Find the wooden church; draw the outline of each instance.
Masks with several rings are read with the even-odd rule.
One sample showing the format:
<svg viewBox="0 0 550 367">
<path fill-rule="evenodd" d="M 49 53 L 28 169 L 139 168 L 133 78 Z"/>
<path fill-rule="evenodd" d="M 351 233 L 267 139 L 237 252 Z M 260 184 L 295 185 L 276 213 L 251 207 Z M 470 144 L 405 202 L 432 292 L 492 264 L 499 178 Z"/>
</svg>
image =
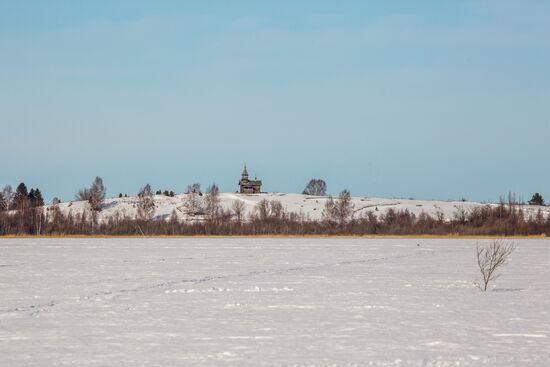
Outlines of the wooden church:
<svg viewBox="0 0 550 367">
<path fill-rule="evenodd" d="M 262 181 L 256 178 L 253 180 L 249 180 L 249 177 L 247 169 L 245 164 L 240 181 L 239 180 L 240 193 L 243 194 L 256 194 L 261 192 L 261 189 Z"/>
</svg>

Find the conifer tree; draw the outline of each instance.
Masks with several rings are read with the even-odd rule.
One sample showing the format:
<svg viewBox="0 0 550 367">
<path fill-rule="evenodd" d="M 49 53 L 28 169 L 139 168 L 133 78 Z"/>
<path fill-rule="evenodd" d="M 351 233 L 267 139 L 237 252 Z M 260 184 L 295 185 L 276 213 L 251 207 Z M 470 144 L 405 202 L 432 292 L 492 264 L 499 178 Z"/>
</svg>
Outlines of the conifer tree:
<svg viewBox="0 0 550 367">
<path fill-rule="evenodd" d="M 532 199 L 528 201 L 529 205 L 534 205 L 543 206 L 544 204 L 544 200 L 541 194 L 537 193 L 535 193 L 532 197 Z"/>
</svg>

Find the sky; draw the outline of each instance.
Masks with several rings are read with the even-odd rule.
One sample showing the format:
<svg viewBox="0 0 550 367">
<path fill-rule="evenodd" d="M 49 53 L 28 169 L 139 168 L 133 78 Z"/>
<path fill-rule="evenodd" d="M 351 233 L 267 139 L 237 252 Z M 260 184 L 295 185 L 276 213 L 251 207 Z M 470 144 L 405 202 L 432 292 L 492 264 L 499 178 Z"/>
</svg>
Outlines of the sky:
<svg viewBox="0 0 550 367">
<path fill-rule="evenodd" d="M 26 183 L 28 187 L 39 187 L 48 202 L 55 196 L 70 201 L 79 188 L 89 186 L 96 176 L 102 176 L 110 197 L 122 192 L 134 196 L 147 182 L 155 189 L 182 191 L 194 181 L 206 186 L 216 182 L 224 192 L 236 191 L 243 164 L 263 181 L 265 192 L 301 192 L 311 177 L 325 179 L 330 195 L 346 188 L 355 196 L 494 201 L 511 191 L 527 201 L 535 191 L 550 199 L 550 1 L 444 1 L 306 1 L 173 1 L 109 0 L 84 1 L 0 0 L 0 185 Z"/>
</svg>

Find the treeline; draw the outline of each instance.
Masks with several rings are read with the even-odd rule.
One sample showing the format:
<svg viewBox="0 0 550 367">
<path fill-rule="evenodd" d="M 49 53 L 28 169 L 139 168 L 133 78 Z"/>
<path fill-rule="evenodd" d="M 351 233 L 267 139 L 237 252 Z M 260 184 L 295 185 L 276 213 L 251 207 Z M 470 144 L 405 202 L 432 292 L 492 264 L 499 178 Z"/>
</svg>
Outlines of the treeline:
<svg viewBox="0 0 550 367">
<path fill-rule="evenodd" d="M 446 218 L 442 212 L 434 216 L 423 213 L 416 215 L 407 210 L 389 209 L 383 213 L 367 212 L 357 217 L 349 190 L 344 190 L 336 197 L 327 196 L 321 220 L 312 220 L 305 214 L 286 211 L 282 203 L 276 200 L 260 200 L 249 214 L 243 201 L 237 199 L 228 207 L 221 207 L 218 186 L 213 184 L 203 193 L 198 182 L 188 186 L 181 210 L 186 219 L 182 221 L 175 209 L 168 218 L 155 219 L 155 203 L 153 191 L 148 184 L 141 188 L 137 196 L 137 209 L 135 217 L 122 216 L 118 213 L 98 221 L 106 195 L 106 189 L 101 178 L 97 176 L 89 188 L 80 189 L 74 198 L 87 202 L 87 209 L 81 213 L 61 212 L 58 199 L 54 199 L 52 205 L 46 208 L 39 188 L 28 191 L 25 184 L 21 183 L 14 192 L 9 185 L 0 193 L 0 235 L 239 235 L 469 235 L 509 236 L 514 235 L 550 235 L 550 216 L 545 216 L 539 208 L 535 215 L 527 212 L 524 205 L 519 203 L 512 194 L 498 203 L 476 207 L 470 210 L 458 209 L 451 218 Z M 325 195 L 326 185 L 323 180 L 312 180 L 306 189 L 309 194 Z M 543 205 L 544 201 L 539 194 L 535 194 L 530 205 Z M 174 196 L 173 192 L 168 191 L 162 195 Z"/>
</svg>

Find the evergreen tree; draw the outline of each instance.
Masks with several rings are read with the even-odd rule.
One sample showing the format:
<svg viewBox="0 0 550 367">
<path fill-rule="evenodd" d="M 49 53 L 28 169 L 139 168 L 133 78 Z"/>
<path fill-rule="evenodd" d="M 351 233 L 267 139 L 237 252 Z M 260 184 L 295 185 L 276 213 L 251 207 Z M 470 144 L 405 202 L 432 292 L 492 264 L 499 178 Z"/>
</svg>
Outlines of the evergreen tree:
<svg viewBox="0 0 550 367">
<path fill-rule="evenodd" d="M 31 188 L 30 193 L 29 191 L 28 197 L 31 206 L 34 207 L 42 206 L 44 205 L 44 201 L 41 193 L 39 189 L 35 189 Z"/>
<path fill-rule="evenodd" d="M 25 209 L 28 204 L 28 196 L 29 194 L 26 186 L 22 181 L 17 187 L 14 197 L 14 209 Z"/>
<path fill-rule="evenodd" d="M 541 194 L 537 193 L 535 193 L 532 197 L 532 199 L 528 201 L 529 205 L 534 205 L 543 206 L 544 204 L 544 200 Z"/>
<path fill-rule="evenodd" d="M 44 204 L 44 200 L 40 190 L 37 188 L 36 188 L 34 193 L 35 195 L 35 206 L 43 206 Z"/>
</svg>

